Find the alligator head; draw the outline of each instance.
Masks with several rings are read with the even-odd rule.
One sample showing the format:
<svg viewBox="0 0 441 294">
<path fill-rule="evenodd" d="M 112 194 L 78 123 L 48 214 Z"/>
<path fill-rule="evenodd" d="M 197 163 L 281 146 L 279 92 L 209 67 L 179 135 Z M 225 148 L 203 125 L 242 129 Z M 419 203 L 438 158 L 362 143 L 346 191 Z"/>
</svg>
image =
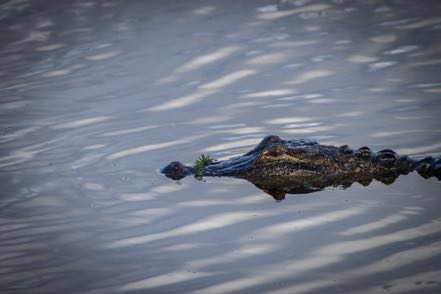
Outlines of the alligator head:
<svg viewBox="0 0 441 294">
<path fill-rule="evenodd" d="M 310 145 L 318 145 L 313 141 L 302 140 L 296 141 L 285 141 L 276 136 L 267 136 L 253 149 L 247 153 L 241 156 L 235 157 L 222 161 L 215 161 L 206 166 L 203 172 L 204 176 L 229 176 L 249 178 L 253 177 L 256 178 L 261 177 L 291 175 L 299 175 L 313 173 L 318 170 L 322 159 L 320 156 L 313 156 L 313 152 L 308 152 L 304 147 Z M 187 166 L 178 161 L 174 161 L 162 169 L 161 172 L 171 179 L 181 179 L 186 176 L 194 174 L 194 167 Z"/>
</svg>

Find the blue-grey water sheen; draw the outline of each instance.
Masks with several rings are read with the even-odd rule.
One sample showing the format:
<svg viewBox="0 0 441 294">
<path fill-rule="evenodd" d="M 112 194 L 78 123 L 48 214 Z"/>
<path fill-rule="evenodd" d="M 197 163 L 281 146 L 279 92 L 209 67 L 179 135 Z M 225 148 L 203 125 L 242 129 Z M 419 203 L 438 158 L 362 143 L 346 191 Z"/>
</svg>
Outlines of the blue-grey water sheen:
<svg viewBox="0 0 441 294">
<path fill-rule="evenodd" d="M 441 182 L 409 173 L 390 185 L 374 182 L 366 188 L 356 183 L 348 189 L 328 189 L 308 195 L 289 195 L 280 203 L 246 181 L 232 178 L 206 178 L 206 182 L 187 178 L 177 183 L 161 175 L 158 170 L 175 159 L 190 164 L 202 153 L 221 159 L 246 153 L 268 133 L 287 139 L 309 138 L 324 144 L 368 146 L 376 151 L 387 148 L 416 157 L 441 154 L 441 4 L 437 1 L 334 1 L 290 0 L 226 1 L 8 0 L 0 4 L 0 293 L 441 293 Z"/>
</svg>

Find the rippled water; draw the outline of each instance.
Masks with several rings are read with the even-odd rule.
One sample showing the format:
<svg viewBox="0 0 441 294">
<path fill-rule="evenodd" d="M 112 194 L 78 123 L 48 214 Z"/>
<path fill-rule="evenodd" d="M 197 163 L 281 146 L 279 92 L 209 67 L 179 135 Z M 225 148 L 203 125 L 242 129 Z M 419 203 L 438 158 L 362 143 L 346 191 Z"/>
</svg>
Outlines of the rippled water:
<svg viewBox="0 0 441 294">
<path fill-rule="evenodd" d="M 402 177 L 389 186 L 376 182 L 365 188 L 357 184 L 346 190 L 329 189 L 309 195 L 289 196 L 280 203 L 247 182 L 237 179 L 211 178 L 202 183 L 189 178 L 174 183 L 157 172 L 172 159 L 190 163 L 202 152 L 221 159 L 246 152 L 266 134 L 275 134 L 285 138 L 311 138 L 327 144 L 367 145 L 376 150 L 387 148 L 418 157 L 441 153 L 441 41 L 441 6 L 439 1 L 236 1 L 47 1 L 11 0 L 0 3 L 0 231 L 0 291 L 7 293 L 112 293 L 116 292 L 279 293 L 364 293 L 381 292 L 438 293 L 441 289 L 441 245 L 440 182 L 413 174 Z"/>
</svg>

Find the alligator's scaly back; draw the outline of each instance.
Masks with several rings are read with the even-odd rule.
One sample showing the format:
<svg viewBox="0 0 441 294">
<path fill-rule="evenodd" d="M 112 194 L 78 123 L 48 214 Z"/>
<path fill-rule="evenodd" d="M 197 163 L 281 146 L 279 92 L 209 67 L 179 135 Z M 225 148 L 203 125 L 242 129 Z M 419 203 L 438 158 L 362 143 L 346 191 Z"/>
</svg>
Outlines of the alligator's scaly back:
<svg viewBox="0 0 441 294">
<path fill-rule="evenodd" d="M 399 176 L 416 170 L 421 176 L 428 178 L 434 176 L 441 179 L 441 158 L 427 157 L 421 160 L 412 159 L 407 156 L 400 156 L 391 150 L 387 149 L 374 153 L 367 146 L 353 151 L 349 146 L 345 145 L 338 147 L 334 146 L 322 145 L 310 140 L 295 140 L 289 141 L 283 140 L 277 136 L 267 136 L 254 148 L 244 155 L 221 161 L 214 161 L 203 168 L 203 176 L 228 176 L 246 179 L 277 199 L 283 199 L 286 193 L 296 194 L 313 192 L 329 186 L 349 187 L 352 183 L 357 182 L 363 185 L 367 185 L 374 179 L 390 185 Z M 168 177 L 177 180 L 194 173 L 194 167 L 186 166 L 179 162 L 172 162 L 161 171 Z"/>
</svg>

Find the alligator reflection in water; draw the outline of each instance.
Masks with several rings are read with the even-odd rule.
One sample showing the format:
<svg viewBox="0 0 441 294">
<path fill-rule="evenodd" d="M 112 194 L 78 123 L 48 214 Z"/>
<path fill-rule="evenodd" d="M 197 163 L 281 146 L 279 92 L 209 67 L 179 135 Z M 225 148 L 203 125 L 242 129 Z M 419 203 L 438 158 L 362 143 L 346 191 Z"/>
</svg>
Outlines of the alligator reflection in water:
<svg viewBox="0 0 441 294">
<path fill-rule="evenodd" d="M 203 176 L 224 176 L 242 178 L 249 181 L 278 200 L 283 200 L 286 194 L 303 194 L 318 191 L 330 186 L 346 188 L 357 182 L 364 186 L 369 185 L 374 179 L 386 184 L 391 184 L 401 175 L 416 171 L 425 178 L 434 177 L 441 179 L 441 158 L 427 157 L 421 160 L 413 159 L 407 156 L 399 156 L 393 151 L 388 149 L 373 153 L 367 146 L 353 151 L 347 144 L 339 147 L 318 144 L 317 142 L 309 140 L 283 140 L 277 136 L 267 136 L 253 149 L 244 155 L 221 161 L 216 161 L 208 164 L 203 169 Z M 179 162 L 172 162 L 160 171 L 168 177 L 177 180 L 196 173 L 194 167 L 186 166 Z"/>
</svg>

